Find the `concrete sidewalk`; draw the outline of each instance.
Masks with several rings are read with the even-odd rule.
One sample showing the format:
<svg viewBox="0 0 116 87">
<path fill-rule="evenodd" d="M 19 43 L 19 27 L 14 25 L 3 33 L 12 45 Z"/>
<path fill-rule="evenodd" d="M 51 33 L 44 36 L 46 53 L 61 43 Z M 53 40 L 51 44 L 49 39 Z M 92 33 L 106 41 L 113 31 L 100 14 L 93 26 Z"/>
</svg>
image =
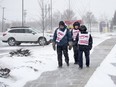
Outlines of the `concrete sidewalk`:
<svg viewBox="0 0 116 87">
<path fill-rule="evenodd" d="M 84 68 L 81 70 L 78 69 L 78 65 L 70 64 L 70 66 L 69 67 L 65 66 L 63 66 L 63 68 L 55 70 L 56 71 L 51 71 L 42 73 L 42 75 L 37 79 L 33 81 L 28 82 L 24 87 L 84 87 L 87 82 L 96 69 L 100 64 L 103 60 L 108 54 L 116 43 L 116 37 L 112 37 L 112 38 L 105 41 L 100 44 L 94 48 L 94 50 L 91 55 L 91 63 L 90 68 L 86 68 L 84 64 Z"/>
</svg>

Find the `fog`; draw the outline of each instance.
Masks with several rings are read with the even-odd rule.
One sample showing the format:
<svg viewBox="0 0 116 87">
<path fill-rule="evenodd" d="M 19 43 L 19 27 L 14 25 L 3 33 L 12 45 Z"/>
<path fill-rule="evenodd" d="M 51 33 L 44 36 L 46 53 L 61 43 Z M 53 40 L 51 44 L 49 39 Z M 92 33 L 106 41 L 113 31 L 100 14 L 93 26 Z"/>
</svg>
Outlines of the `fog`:
<svg viewBox="0 0 116 87">
<path fill-rule="evenodd" d="M 70 9 L 74 11 L 75 13 L 77 18 L 80 19 L 81 19 L 82 15 L 84 15 L 87 11 L 91 11 L 94 14 L 97 19 L 99 19 L 103 17 L 105 17 L 109 20 L 113 17 L 114 13 L 114 12 L 116 9 L 116 0 L 70 0 Z M 1 1 L 0 3 L 0 7 L 5 7 L 5 18 L 7 22 L 15 21 L 16 20 L 21 21 L 22 12 L 21 14 L 22 8 L 22 0 L 0 0 Z M 39 20 L 41 16 L 41 10 L 40 8 L 37 0 L 24 0 L 24 9 L 25 9 L 27 13 L 26 18 L 27 21 Z M 57 11 L 59 11 L 61 13 L 65 10 L 69 8 L 69 0 L 52 0 L 53 2 L 53 13 Z M 2 8 L 0 8 L 0 19 L 1 21 L 2 13 Z M 46 4 L 47 3 L 50 3 L 50 0 L 44 0 Z"/>
</svg>

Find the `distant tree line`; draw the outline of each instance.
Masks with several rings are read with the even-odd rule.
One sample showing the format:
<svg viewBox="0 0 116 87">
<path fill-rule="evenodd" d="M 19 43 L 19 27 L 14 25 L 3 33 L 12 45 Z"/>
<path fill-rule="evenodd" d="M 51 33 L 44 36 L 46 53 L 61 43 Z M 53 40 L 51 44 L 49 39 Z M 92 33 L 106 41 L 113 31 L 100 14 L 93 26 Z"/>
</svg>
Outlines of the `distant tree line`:
<svg viewBox="0 0 116 87">
<path fill-rule="evenodd" d="M 116 27 L 116 12 L 115 10 L 114 16 L 112 20 L 114 26 L 115 25 Z"/>
<path fill-rule="evenodd" d="M 111 21 L 111 29 L 113 29 L 113 26 L 116 26 L 116 10 L 114 14 L 114 15 Z"/>
</svg>

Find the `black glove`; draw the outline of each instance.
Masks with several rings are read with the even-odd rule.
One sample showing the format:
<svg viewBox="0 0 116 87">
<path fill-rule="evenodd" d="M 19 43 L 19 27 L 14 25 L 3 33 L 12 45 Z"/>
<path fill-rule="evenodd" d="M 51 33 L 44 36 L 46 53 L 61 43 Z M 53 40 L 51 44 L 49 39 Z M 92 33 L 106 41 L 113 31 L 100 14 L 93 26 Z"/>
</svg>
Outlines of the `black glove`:
<svg viewBox="0 0 116 87">
<path fill-rule="evenodd" d="M 91 51 L 92 47 L 92 45 L 90 48 Z"/>
<path fill-rule="evenodd" d="M 92 46 L 89 46 L 89 50 L 93 49 L 92 48 Z"/>
<path fill-rule="evenodd" d="M 68 48 L 70 51 L 72 48 L 72 42 L 70 40 Z"/>
<path fill-rule="evenodd" d="M 70 46 L 69 44 L 69 50 L 73 49 L 72 48 L 71 44 Z"/>
<path fill-rule="evenodd" d="M 52 42 L 52 46 L 54 51 L 56 50 L 56 46 L 55 42 Z"/>
</svg>

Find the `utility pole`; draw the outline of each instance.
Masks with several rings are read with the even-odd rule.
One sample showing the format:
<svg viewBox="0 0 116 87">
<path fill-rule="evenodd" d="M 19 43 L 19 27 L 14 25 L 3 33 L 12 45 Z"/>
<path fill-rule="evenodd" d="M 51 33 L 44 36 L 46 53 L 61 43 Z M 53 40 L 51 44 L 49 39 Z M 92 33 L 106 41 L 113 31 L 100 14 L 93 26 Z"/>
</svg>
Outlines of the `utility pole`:
<svg viewBox="0 0 116 87">
<path fill-rule="evenodd" d="M 3 9 L 2 20 L 2 33 L 4 29 L 4 18 L 5 20 L 4 15 L 4 11 L 5 7 L 1 8 Z"/>
<path fill-rule="evenodd" d="M 42 22 L 43 34 L 43 38 L 44 36 L 45 24 L 45 19 L 44 6 L 44 0 L 42 0 Z"/>
<path fill-rule="evenodd" d="M 23 25 L 26 25 L 26 21 L 27 11 L 25 9 L 24 12 L 23 17 L 24 15 L 23 21 Z"/>
<path fill-rule="evenodd" d="M 51 1 L 51 31 L 52 29 L 52 0 Z"/>
<path fill-rule="evenodd" d="M 49 26 L 49 30 L 51 30 L 51 6 L 50 5 L 52 4 L 49 4 L 48 11 L 49 23 L 50 21 Z"/>
<path fill-rule="evenodd" d="M 24 0 L 22 0 L 22 26 L 24 26 Z"/>
<path fill-rule="evenodd" d="M 70 5 L 70 3 L 71 5 L 70 0 L 69 1 L 69 22 L 71 20 L 70 15 L 71 8 Z"/>
</svg>

